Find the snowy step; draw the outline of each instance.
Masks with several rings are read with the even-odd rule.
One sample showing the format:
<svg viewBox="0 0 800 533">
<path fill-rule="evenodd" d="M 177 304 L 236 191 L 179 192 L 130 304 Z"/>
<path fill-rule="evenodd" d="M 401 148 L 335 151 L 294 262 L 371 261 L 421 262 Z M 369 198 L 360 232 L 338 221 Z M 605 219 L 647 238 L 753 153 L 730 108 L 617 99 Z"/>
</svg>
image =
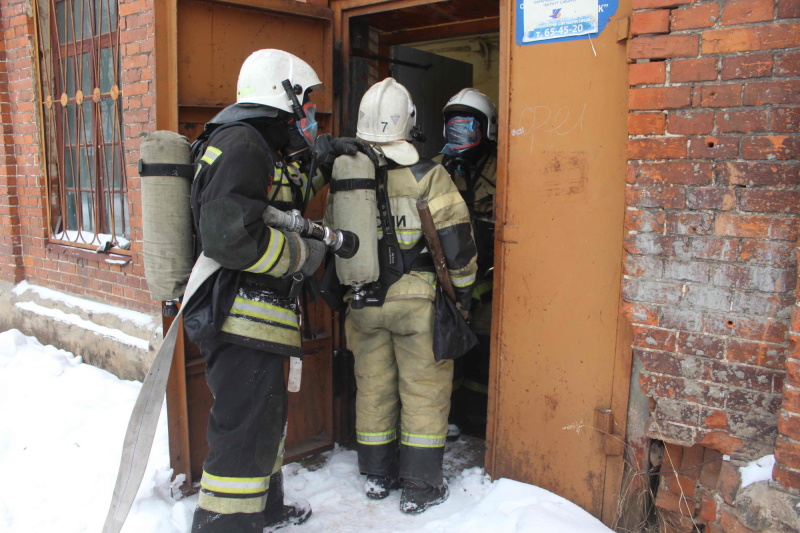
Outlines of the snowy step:
<svg viewBox="0 0 800 533">
<path fill-rule="evenodd" d="M 43 344 L 53 344 L 83 357 L 86 362 L 109 371 L 124 379 L 142 379 L 148 368 L 162 339 L 161 314 L 150 314 L 129 310 L 23 282 L 15 285 L 0 282 L 0 326 L 3 330 L 16 328 L 26 334 L 36 336 Z"/>
</svg>

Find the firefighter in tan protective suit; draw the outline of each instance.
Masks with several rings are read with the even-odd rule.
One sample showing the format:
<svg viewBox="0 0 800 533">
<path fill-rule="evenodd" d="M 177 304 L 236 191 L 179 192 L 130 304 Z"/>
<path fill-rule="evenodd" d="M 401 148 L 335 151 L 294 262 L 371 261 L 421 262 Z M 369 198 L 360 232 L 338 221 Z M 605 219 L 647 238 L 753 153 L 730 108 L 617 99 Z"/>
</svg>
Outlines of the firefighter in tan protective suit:
<svg viewBox="0 0 800 533">
<path fill-rule="evenodd" d="M 448 439 L 455 440 L 462 430 L 469 434 L 483 437 L 486 431 L 492 304 L 494 246 L 494 207 L 497 161 L 497 113 L 495 105 L 488 96 L 473 88 L 465 88 L 451 97 L 443 109 L 445 145 L 434 161 L 440 162 L 448 171 L 468 206 L 478 251 L 478 272 L 474 288 L 470 324 L 479 341 L 478 345 L 456 361 Z"/>
<path fill-rule="evenodd" d="M 376 170 L 380 269 L 380 279 L 364 289 L 365 297 L 351 300 L 346 320 L 347 341 L 355 356 L 355 376 L 357 381 L 356 428 L 360 471 L 367 476 L 365 491 L 370 499 L 383 499 L 402 482 L 400 510 L 407 513 L 418 513 L 445 500 L 449 492 L 442 471 L 453 370 L 453 361 L 435 361 L 433 350 L 433 330 L 436 275 L 423 235 L 416 202 L 421 199 L 428 202 L 458 298 L 464 309 L 469 308 L 476 270 L 476 250 L 466 205 L 447 172 L 440 164 L 421 159 L 410 142 L 416 119 L 416 111 L 408 91 L 391 77 L 371 87 L 364 95 L 359 110 L 357 137 L 371 144 L 382 163 Z"/>
</svg>

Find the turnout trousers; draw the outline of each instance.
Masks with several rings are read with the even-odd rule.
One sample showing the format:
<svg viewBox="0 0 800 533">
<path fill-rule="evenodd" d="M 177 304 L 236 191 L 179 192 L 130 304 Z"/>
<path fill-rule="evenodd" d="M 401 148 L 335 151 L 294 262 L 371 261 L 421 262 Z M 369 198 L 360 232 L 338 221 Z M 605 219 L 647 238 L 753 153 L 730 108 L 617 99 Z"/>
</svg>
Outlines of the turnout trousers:
<svg viewBox="0 0 800 533">
<path fill-rule="evenodd" d="M 346 331 L 348 344 L 355 357 L 355 375 L 357 383 L 356 420 L 359 466 L 362 473 L 423 482 L 436 486 L 443 485 L 442 463 L 447 430 L 453 370 L 453 361 L 435 362 L 433 352 L 433 332 L 434 304 L 427 298 L 411 297 L 384 302 L 383 306 L 347 310 Z"/>
<path fill-rule="evenodd" d="M 204 463 L 198 505 L 192 525 L 192 533 L 261 533 L 271 516 L 277 516 L 283 511 L 283 491 L 281 471 L 287 415 L 287 394 L 284 382 L 284 357 L 259 350 L 216 340 L 200 342 L 200 350 L 206 362 L 206 379 L 214 400 L 210 413 L 207 435 L 209 451 Z"/>
</svg>

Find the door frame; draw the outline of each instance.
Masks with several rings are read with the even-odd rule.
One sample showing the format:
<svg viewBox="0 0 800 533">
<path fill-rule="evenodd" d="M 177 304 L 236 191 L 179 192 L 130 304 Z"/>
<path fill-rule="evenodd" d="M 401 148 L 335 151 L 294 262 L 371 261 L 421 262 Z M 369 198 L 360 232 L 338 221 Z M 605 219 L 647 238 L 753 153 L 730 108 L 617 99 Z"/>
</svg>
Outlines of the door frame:
<svg viewBox="0 0 800 533">
<path fill-rule="evenodd" d="M 501 316 L 504 276 L 504 247 L 519 240 L 519 227 L 505 223 L 509 220 L 507 195 L 509 186 L 508 166 L 510 155 L 510 99 L 498 98 L 498 123 L 506 126 L 498 128 L 497 196 L 494 293 L 490 369 L 485 462 L 487 474 L 493 475 L 498 454 L 502 452 L 502 446 L 496 445 L 498 414 L 502 408 L 500 391 L 502 359 Z M 631 372 L 631 325 L 619 314 L 616 318 L 614 362 L 609 409 L 596 411 L 592 426 L 605 433 L 602 446 L 607 449 L 601 518 L 605 524 L 612 525 L 616 517 L 623 479 L 624 457 L 616 452 L 624 445 Z M 349 94 L 350 18 L 444 1 L 410 0 L 330 0 L 334 14 L 334 27 L 335 53 L 340 54 L 341 86 L 334 94 L 334 129 L 337 134 L 348 114 L 348 101 L 343 95 Z M 494 27 L 490 29 L 478 23 L 469 23 L 476 32 L 496 30 L 499 21 L 500 44 L 499 94 L 511 94 L 510 63 L 514 44 L 515 4 L 502 0 L 497 0 L 499 4 L 499 19 L 486 20 Z M 450 37 L 448 30 L 434 33 L 424 30 L 409 30 L 409 35 L 416 38 L 414 42 Z M 404 44 L 393 39 L 389 44 Z"/>
</svg>

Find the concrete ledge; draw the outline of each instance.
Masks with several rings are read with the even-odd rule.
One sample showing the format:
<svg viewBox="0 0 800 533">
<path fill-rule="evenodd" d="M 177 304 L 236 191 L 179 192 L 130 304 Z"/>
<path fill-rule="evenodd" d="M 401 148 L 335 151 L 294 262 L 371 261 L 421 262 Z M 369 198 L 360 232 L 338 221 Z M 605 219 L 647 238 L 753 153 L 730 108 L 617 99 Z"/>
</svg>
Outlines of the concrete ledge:
<svg viewBox="0 0 800 533">
<path fill-rule="evenodd" d="M 0 282 L 0 330 L 17 329 L 27 335 L 34 336 L 44 344 L 50 344 L 81 356 L 88 363 L 113 373 L 122 379 L 139 380 L 143 379 L 163 339 L 160 314 L 152 315 L 129 310 L 23 282 L 15 286 L 6 282 Z"/>
</svg>

